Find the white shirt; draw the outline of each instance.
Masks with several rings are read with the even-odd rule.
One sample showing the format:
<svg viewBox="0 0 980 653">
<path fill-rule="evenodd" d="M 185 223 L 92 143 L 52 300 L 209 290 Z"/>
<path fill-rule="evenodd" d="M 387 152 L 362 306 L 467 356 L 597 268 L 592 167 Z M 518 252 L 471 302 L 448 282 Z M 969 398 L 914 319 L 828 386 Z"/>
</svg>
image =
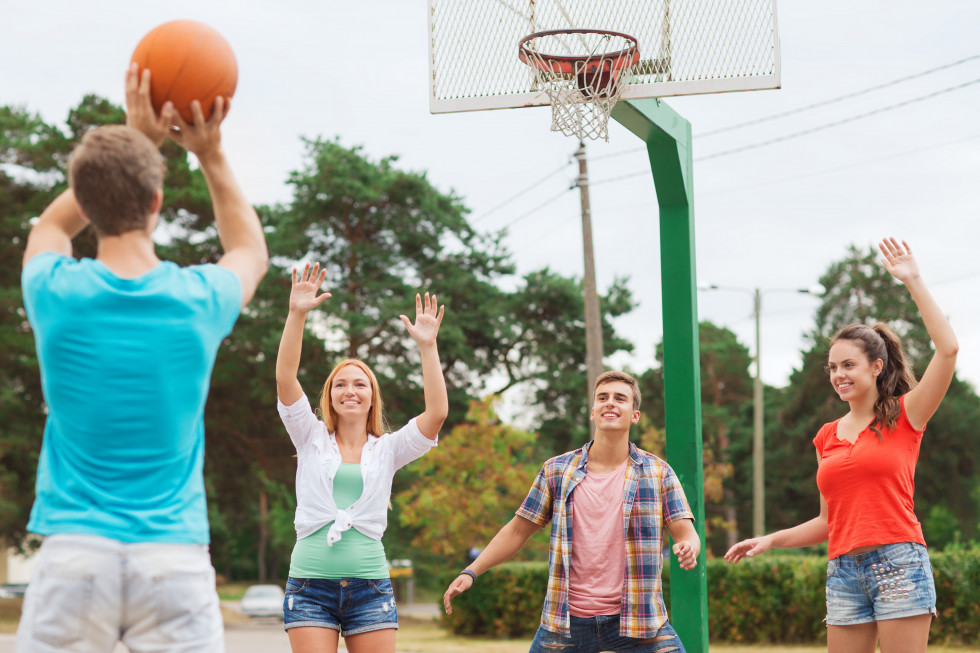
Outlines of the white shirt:
<svg viewBox="0 0 980 653">
<path fill-rule="evenodd" d="M 419 458 L 437 444 L 437 439 L 431 440 L 421 433 L 414 418 L 404 427 L 395 432 L 381 436 L 370 435 L 361 453 L 362 495 L 345 510 L 338 510 L 333 495 L 333 482 L 342 461 L 335 434 L 329 433 L 325 425 L 314 413 L 305 393 L 299 400 L 288 406 L 277 400 L 278 411 L 298 454 L 296 485 L 297 506 L 294 523 L 299 540 L 334 521 L 326 536 L 330 545 L 342 538 L 342 533 L 352 527 L 372 539 L 380 540 L 387 526 L 387 513 L 393 477 L 396 470 Z"/>
</svg>

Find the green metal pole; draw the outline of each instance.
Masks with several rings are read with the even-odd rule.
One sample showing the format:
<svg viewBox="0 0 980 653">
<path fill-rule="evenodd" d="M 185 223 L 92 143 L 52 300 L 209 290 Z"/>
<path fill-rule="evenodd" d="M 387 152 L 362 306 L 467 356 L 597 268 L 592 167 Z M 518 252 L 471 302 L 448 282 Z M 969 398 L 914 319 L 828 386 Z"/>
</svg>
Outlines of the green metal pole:
<svg viewBox="0 0 980 653">
<path fill-rule="evenodd" d="M 693 211 L 693 168 L 691 126 L 689 122 L 656 98 L 618 102 L 611 116 L 643 140 L 647 146 L 659 205 L 660 225 L 667 458 L 680 480 L 695 516 L 695 528 L 704 543 L 704 509 L 700 381 Z M 675 555 L 671 556 L 670 579 L 670 620 L 688 651 L 706 653 L 708 649 L 707 594 L 704 545 L 695 570 L 685 571 L 680 568 Z"/>
</svg>

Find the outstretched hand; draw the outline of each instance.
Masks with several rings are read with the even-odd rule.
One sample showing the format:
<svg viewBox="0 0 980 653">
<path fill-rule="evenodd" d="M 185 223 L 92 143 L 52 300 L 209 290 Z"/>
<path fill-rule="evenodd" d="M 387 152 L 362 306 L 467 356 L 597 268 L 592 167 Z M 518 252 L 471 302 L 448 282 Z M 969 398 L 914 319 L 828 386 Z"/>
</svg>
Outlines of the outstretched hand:
<svg viewBox="0 0 980 653">
<path fill-rule="evenodd" d="M 894 238 L 885 238 L 879 244 L 879 248 L 883 255 L 882 262 L 886 270 L 900 282 L 905 283 L 920 276 L 918 266 L 907 242 L 903 240 L 901 244 Z"/>
<path fill-rule="evenodd" d="M 140 75 L 138 63 L 133 62 L 127 70 L 125 81 L 125 93 L 127 110 L 126 117 L 127 126 L 137 129 L 145 135 L 159 147 L 164 141 L 170 132 L 173 121 L 177 113 L 170 101 L 166 102 L 158 116 L 153 108 L 150 96 L 151 80 L 151 73 L 149 69 L 144 69 Z"/>
<path fill-rule="evenodd" d="M 423 299 L 418 293 L 416 297 L 416 315 L 414 325 L 405 314 L 399 316 L 411 336 L 420 347 L 435 344 L 444 313 L 445 306 L 438 306 L 436 295 L 431 295 L 427 292 L 424 297 L 424 305 Z"/>
<path fill-rule="evenodd" d="M 307 261 L 302 272 L 298 276 L 296 268 L 292 269 L 292 285 L 289 300 L 289 311 L 306 312 L 318 306 L 332 295 L 328 292 L 316 295 L 326 276 L 326 270 L 321 270 L 318 262 L 311 266 Z"/>
<path fill-rule="evenodd" d="M 744 540 L 732 546 L 724 555 L 724 559 L 730 563 L 735 564 L 745 557 L 752 557 L 764 553 L 772 548 L 771 538 L 767 535 L 762 537 L 752 538 Z"/>
<path fill-rule="evenodd" d="M 446 614 L 452 614 L 451 600 L 471 587 L 474 581 L 469 575 L 464 574 L 460 574 L 450 585 L 444 595 L 444 607 Z"/>
</svg>

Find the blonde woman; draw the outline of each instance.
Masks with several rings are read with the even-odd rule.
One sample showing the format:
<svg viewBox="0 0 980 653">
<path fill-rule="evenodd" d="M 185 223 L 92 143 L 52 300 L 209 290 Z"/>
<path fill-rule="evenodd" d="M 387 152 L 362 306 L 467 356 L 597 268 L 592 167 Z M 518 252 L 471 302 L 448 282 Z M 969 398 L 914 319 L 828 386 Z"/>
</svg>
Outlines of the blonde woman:
<svg viewBox="0 0 980 653">
<path fill-rule="evenodd" d="M 437 435 L 448 413 L 448 399 L 437 348 L 437 337 L 444 313 L 434 295 L 416 296 L 415 323 L 400 315 L 410 336 L 417 342 L 421 357 L 425 410 L 398 431 L 387 433 L 380 389 L 371 368 L 361 360 L 345 359 L 334 367 L 323 386 L 320 401 L 322 420 L 315 414 L 297 379 L 306 314 L 330 297 L 329 293 L 317 294 L 326 276 L 318 264 L 306 265 L 300 275 L 293 271 L 288 313 L 278 355 L 276 373 L 279 413 L 297 451 L 298 465 L 296 481 L 297 503 L 295 522 L 298 538 L 292 555 L 284 605 L 284 623 L 293 653 L 337 652 L 340 635 L 351 653 L 394 653 L 398 617 L 381 539 L 387 524 L 387 511 L 394 471 L 420 457 L 437 444 Z"/>
</svg>

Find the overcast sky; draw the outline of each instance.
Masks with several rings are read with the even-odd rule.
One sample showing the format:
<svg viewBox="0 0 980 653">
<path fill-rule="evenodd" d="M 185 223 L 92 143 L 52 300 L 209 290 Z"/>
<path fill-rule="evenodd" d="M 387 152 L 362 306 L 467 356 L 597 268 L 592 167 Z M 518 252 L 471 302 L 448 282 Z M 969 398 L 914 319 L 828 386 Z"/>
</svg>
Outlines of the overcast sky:
<svg viewBox="0 0 980 653">
<path fill-rule="evenodd" d="M 692 123 L 698 280 L 744 290 L 699 292 L 700 316 L 733 329 L 745 346 L 754 346 L 751 288 L 762 288 L 762 373 L 766 383 L 783 386 L 795 365 L 819 300 L 785 290 L 809 288 L 850 243 L 865 248 L 888 234 L 907 239 L 917 254 L 923 274 L 960 337 L 960 376 L 980 385 L 980 210 L 978 204 L 980 161 L 980 2 L 957 0 L 868 0 L 779 3 L 778 22 L 782 51 L 782 89 L 669 99 L 667 103 Z M 62 0 L 0 1 L 0 104 L 24 106 L 50 122 L 63 122 L 69 109 L 91 91 L 123 104 L 122 81 L 127 62 L 141 36 L 160 23 L 184 17 L 206 22 L 227 36 L 239 59 L 239 85 L 224 132 L 231 161 L 252 203 L 288 202 L 286 178 L 303 163 L 302 137 L 339 137 L 343 145 L 361 145 L 373 160 L 396 153 L 405 169 L 425 171 L 436 188 L 457 193 L 472 211 L 471 221 L 480 229 L 509 228 L 509 244 L 521 274 L 545 266 L 580 277 L 583 268 L 578 191 L 568 189 L 578 170 L 571 162 L 578 142 L 550 131 L 548 108 L 441 115 L 428 114 L 426 9 L 423 0 L 233 2 L 229 0 L 148 2 L 108 0 L 87 4 Z M 603 292 L 615 276 L 627 276 L 640 307 L 616 326 L 638 346 L 634 358 L 610 357 L 606 363 L 641 371 L 651 366 L 653 347 L 661 338 L 658 216 L 649 164 L 637 137 L 613 123 L 609 143 L 588 144 L 598 287 Z M 886 88 L 709 137 L 699 135 L 886 84 Z M 500 208 L 501 204 L 552 172 L 552 176 Z M 746 147 L 738 153 L 712 157 L 716 153 Z"/>
</svg>

